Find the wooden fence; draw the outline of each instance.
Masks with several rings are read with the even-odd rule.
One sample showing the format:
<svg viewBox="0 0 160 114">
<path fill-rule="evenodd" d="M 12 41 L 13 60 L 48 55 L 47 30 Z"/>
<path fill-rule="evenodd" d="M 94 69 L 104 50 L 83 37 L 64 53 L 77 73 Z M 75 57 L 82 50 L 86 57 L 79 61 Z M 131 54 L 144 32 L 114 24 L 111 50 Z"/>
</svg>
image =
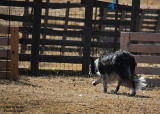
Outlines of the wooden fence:
<svg viewBox="0 0 160 114">
<path fill-rule="evenodd" d="M 160 80 L 156 79 L 154 79 L 157 75 L 159 78 L 160 74 L 160 33 L 153 33 L 135 32 L 123 32 L 121 33 L 120 48 L 122 50 L 128 51 L 132 53 L 133 53 L 137 63 L 138 63 L 137 67 L 136 68 L 136 73 L 142 75 L 147 75 L 152 76 L 153 80 L 147 79 L 147 83 L 149 84 L 153 84 L 160 85 Z"/>
<path fill-rule="evenodd" d="M 99 49 L 108 50 L 118 48 L 119 50 L 119 39 L 121 31 L 130 31 L 131 25 L 131 14 L 132 6 L 118 5 L 118 13 L 114 10 L 107 7 L 111 4 L 108 2 L 94 1 L 93 8 L 93 18 L 89 21 L 92 21 L 91 39 L 90 45 L 88 45 L 89 52 L 86 50 L 82 50 L 84 46 L 85 33 L 84 29 L 85 25 L 85 10 L 86 7 L 85 4 L 66 2 L 68 3 L 50 3 L 49 0 L 45 0 L 47 1 L 41 3 L 42 10 L 46 10 L 41 15 L 40 31 L 39 48 L 33 48 L 40 50 L 39 58 L 39 62 L 65 63 L 80 64 L 85 64 L 84 59 L 89 57 L 84 57 L 84 53 L 92 53 L 89 55 L 95 56 L 99 55 Z M 0 1 L 0 6 L 9 6 L 13 8 L 16 7 L 20 8 L 24 8 L 23 15 L 16 15 L 11 13 L 10 15 L 6 14 L 0 14 L 0 19 L 6 20 L 10 20 L 11 22 L 15 22 L 22 23 L 22 25 L 18 30 L 23 34 L 19 41 L 21 45 L 21 52 L 19 55 L 19 61 L 31 61 L 33 58 L 31 54 L 25 54 L 31 51 L 31 47 L 34 39 L 31 35 L 33 35 L 33 29 L 34 22 L 33 18 L 35 14 L 34 13 L 34 2 L 30 2 L 29 0 L 21 1 Z M 155 32 L 159 32 L 159 10 L 145 10 L 141 9 L 139 16 L 140 17 L 139 21 L 139 25 L 140 31 Z M 77 16 L 73 16 L 72 11 L 77 11 L 82 12 Z M 64 12 L 64 14 L 57 15 L 55 14 L 58 12 Z M 66 55 L 66 53 L 79 53 L 75 54 Z M 52 15 L 49 14 L 53 11 Z M 50 22 L 55 21 L 52 23 Z"/>
<path fill-rule="evenodd" d="M 159 33 L 160 31 L 160 10 L 158 9 L 142 9 L 141 12 L 140 20 L 139 21 L 139 32 L 146 32 Z"/>
<path fill-rule="evenodd" d="M 147 66 L 148 65 L 142 66 L 138 66 L 136 69 L 136 73 L 139 74 L 156 75 L 160 75 L 160 44 L 159 46 L 160 40 L 160 33 L 128 33 L 122 32 L 121 35 L 121 46 L 120 46 L 122 50 L 125 50 L 135 54 L 135 58 L 137 63 L 150 64 Z"/>
<path fill-rule="evenodd" d="M 19 37 L 18 33 L 19 35 L 19 29 L 20 28 L 16 27 L 0 26 L 0 34 L 5 35 L 7 36 L 0 36 L 0 79 L 19 80 L 18 79 L 19 74 L 18 65 L 19 58 L 18 53 L 18 48 L 19 50 L 18 45 L 19 45 L 18 43 Z"/>
</svg>

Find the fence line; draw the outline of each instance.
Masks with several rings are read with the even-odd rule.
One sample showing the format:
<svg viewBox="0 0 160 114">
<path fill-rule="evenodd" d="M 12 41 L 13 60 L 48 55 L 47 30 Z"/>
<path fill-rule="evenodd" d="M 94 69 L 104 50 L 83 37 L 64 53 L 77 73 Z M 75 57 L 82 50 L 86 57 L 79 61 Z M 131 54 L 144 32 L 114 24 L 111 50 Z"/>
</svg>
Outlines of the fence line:
<svg viewBox="0 0 160 114">
<path fill-rule="evenodd" d="M 69 3 L 49 3 L 49 0 L 47 2 L 42 2 L 42 9 L 45 10 L 45 13 L 42 13 L 41 17 L 40 34 L 42 34 L 40 38 L 40 42 L 39 43 L 41 52 L 39 56 L 41 62 L 52 62 L 65 63 L 63 62 L 83 64 L 82 52 L 83 52 L 82 48 L 84 45 L 84 39 L 83 37 L 85 32 L 84 29 L 85 18 L 84 14 L 85 4 L 81 4 Z M 130 6 L 118 5 L 118 21 L 115 21 L 116 12 L 108 8 L 109 2 L 95 1 L 93 5 L 93 14 L 97 17 L 92 20 L 91 43 L 92 55 L 96 54 L 100 49 L 114 49 L 115 43 L 119 46 L 119 39 L 121 31 L 130 31 L 131 21 L 131 11 L 132 7 Z M 23 22 L 23 27 L 19 27 L 19 31 L 23 34 L 19 41 L 22 46 L 20 57 L 20 61 L 30 61 L 31 59 L 30 54 L 26 54 L 26 51 L 30 51 L 32 42 L 31 36 L 33 32 L 33 14 L 28 11 L 34 7 L 34 3 L 27 0 L 23 1 L 10 1 L 0 1 L 0 6 L 6 6 L 11 5 L 11 7 L 24 7 L 25 11 L 23 16 L 21 15 L 15 15 L 0 14 L 0 19 L 14 21 L 19 22 Z M 159 14 L 160 10 L 148 10 L 140 9 L 140 25 L 139 27 L 142 32 L 159 32 L 160 26 L 159 19 Z M 77 17 L 71 15 L 73 8 L 77 9 L 81 9 L 83 14 Z M 50 11 L 58 11 L 56 10 L 65 12 L 63 15 L 56 15 L 54 12 L 54 15 L 50 15 Z M 76 55 L 67 55 L 63 53 L 67 53 L 74 52 L 79 53 L 79 55 L 75 54 Z M 56 54 L 45 54 L 55 50 Z M 119 27 L 117 28 L 118 32 L 115 32 L 115 26 Z M 118 35 L 118 41 L 113 39 Z M 52 37 L 58 37 L 57 39 Z M 60 55 L 56 55 L 58 54 L 60 51 Z M 58 60 L 60 58 L 63 60 Z M 66 61 L 64 61 L 65 59 L 66 57 Z"/>
</svg>

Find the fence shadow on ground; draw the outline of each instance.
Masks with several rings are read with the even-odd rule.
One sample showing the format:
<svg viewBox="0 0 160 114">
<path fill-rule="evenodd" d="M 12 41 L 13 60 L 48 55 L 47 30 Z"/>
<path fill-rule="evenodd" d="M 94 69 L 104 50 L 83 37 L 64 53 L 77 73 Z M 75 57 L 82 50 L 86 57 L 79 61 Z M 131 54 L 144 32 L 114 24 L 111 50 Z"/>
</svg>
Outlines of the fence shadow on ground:
<svg viewBox="0 0 160 114">
<path fill-rule="evenodd" d="M 0 85 L 12 85 L 10 84 L 22 85 L 36 87 L 41 88 L 43 86 L 38 86 L 40 85 L 30 83 L 25 80 L 21 79 L 23 80 L 15 81 L 11 81 L 6 79 L 2 79 L 1 81 L 0 79 Z"/>
<path fill-rule="evenodd" d="M 16 81 L 15 84 L 20 85 L 24 85 L 28 86 L 41 88 L 43 86 L 36 85 L 38 84 L 33 84 L 28 82 L 18 81 Z"/>
</svg>

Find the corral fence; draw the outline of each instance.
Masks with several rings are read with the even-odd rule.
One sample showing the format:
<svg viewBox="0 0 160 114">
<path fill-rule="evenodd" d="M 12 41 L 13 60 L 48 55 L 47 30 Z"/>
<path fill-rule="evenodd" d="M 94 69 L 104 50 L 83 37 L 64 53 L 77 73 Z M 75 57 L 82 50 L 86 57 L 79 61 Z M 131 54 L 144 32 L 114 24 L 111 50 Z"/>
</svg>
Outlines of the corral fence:
<svg viewBox="0 0 160 114">
<path fill-rule="evenodd" d="M 160 33 L 153 33 L 135 32 L 122 32 L 121 34 L 120 47 L 122 50 L 129 51 L 129 52 L 133 53 L 137 63 L 138 63 L 136 69 L 136 74 L 147 75 L 152 76 L 153 79 L 157 76 L 159 77 L 160 75 Z M 160 84 L 160 80 L 150 80 L 153 81 L 150 83 L 155 84 Z"/>
<path fill-rule="evenodd" d="M 113 10 L 108 7 L 111 3 L 108 2 L 96 1 L 89 0 L 89 2 L 83 3 L 52 3 L 51 0 L 48 0 L 41 2 L 41 0 L 35 0 L 34 2 L 30 0 L 18 1 L 12 1 L 0 0 L 0 7 L 2 7 L 0 10 L 0 23 L 8 25 L 7 20 L 11 22 L 11 25 L 19 25 L 20 37 L 19 41 L 20 47 L 19 55 L 20 67 L 21 69 L 28 68 L 33 70 L 36 75 L 39 70 L 36 68 L 43 69 L 49 69 L 55 72 L 64 74 L 65 72 L 69 73 L 74 74 L 75 72 L 79 74 L 81 71 L 85 74 L 87 74 L 89 70 L 89 57 L 92 56 L 96 57 L 99 56 L 101 51 L 108 50 L 115 50 L 119 49 L 120 45 L 120 32 L 124 31 L 128 32 L 131 31 L 131 25 L 133 25 L 133 21 L 131 19 L 131 12 L 133 9 L 131 6 L 119 5 Z M 139 31 L 146 32 L 159 32 L 160 26 L 160 10 L 146 10 L 140 9 L 139 18 L 135 19 L 139 23 L 137 27 Z M 6 7 L 8 8 L 8 12 L 4 12 L 6 11 Z"/>
<path fill-rule="evenodd" d="M 19 59 L 18 52 L 18 45 L 19 33 L 19 29 L 20 28 L 16 27 L 0 26 L 1 30 L 0 28 L 0 35 L 1 33 L 0 40 L 0 79 L 19 80 L 18 79 L 19 74 L 18 63 Z"/>
</svg>

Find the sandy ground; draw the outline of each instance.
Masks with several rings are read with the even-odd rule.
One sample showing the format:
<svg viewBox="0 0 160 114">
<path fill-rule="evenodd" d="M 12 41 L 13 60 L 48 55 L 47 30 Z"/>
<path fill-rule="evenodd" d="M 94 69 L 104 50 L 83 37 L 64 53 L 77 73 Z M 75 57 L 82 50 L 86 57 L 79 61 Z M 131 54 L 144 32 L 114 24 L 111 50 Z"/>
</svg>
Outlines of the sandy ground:
<svg viewBox="0 0 160 114">
<path fill-rule="evenodd" d="M 48 113 L 57 114 L 98 114 L 121 113 L 125 114 L 132 113 L 143 113 L 147 114 L 152 113 L 156 114 L 160 113 L 160 87 L 151 87 L 144 90 L 139 91 L 135 97 L 129 97 L 128 94 L 132 91 L 127 88 L 123 87 L 120 88 L 119 94 L 111 94 L 111 90 L 115 89 L 115 84 L 108 86 L 108 94 L 103 94 L 101 84 L 94 87 L 91 83 L 96 79 L 96 77 L 92 78 L 74 77 L 30 77 L 22 76 L 20 82 L 15 82 L 4 80 L 0 80 L 0 114 L 7 113 L 32 113 L 36 114 L 43 113 L 50 114 Z"/>
</svg>

